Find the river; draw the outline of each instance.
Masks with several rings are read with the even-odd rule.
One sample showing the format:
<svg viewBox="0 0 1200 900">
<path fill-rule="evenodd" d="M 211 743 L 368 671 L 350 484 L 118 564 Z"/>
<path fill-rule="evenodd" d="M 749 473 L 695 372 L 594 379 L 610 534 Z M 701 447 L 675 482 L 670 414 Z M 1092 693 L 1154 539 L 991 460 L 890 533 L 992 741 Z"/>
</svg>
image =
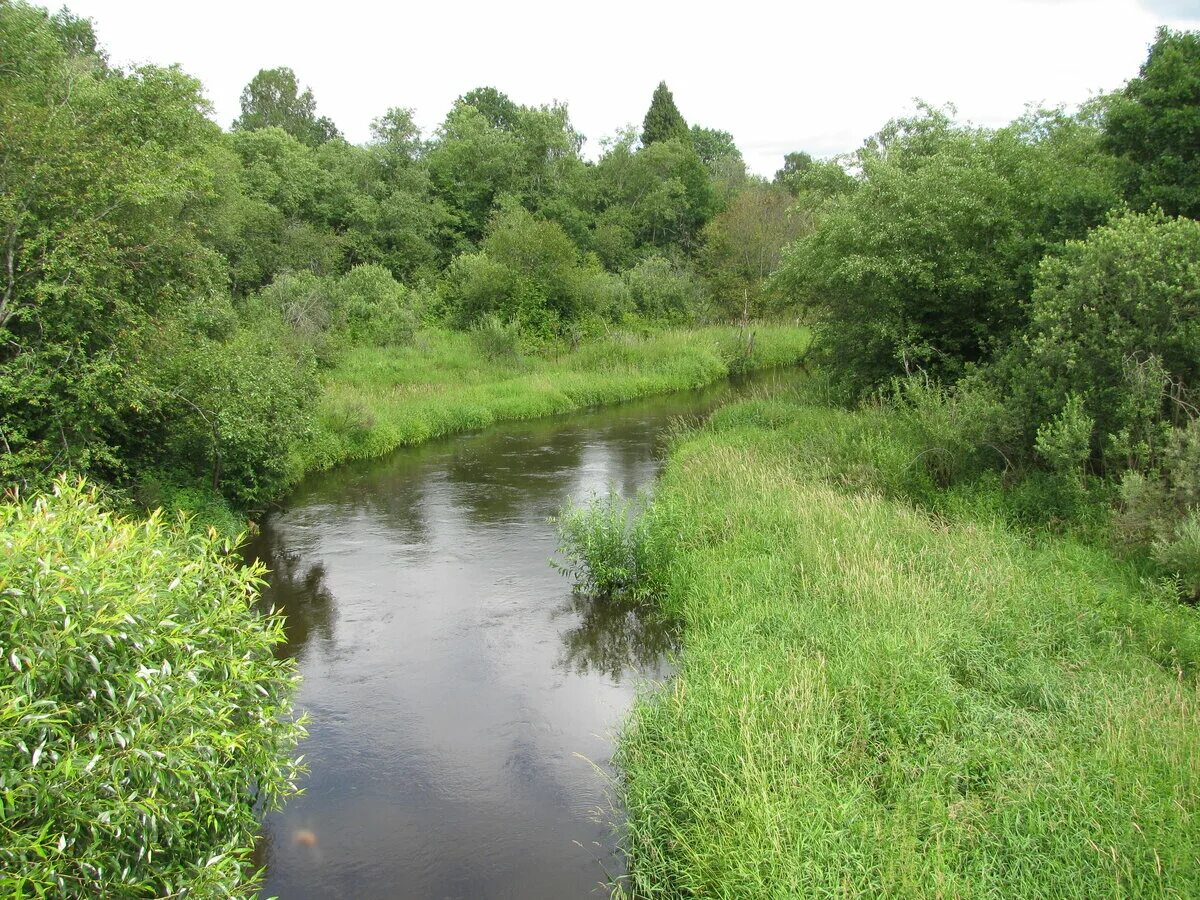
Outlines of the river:
<svg viewBox="0 0 1200 900">
<path fill-rule="evenodd" d="M 623 870 L 618 843 L 620 814 L 612 809 L 608 787 L 613 738 L 640 686 L 666 677 L 672 635 L 633 611 L 589 604 L 549 565 L 558 539 L 550 519 L 568 498 L 582 499 L 611 485 L 628 497 L 650 485 L 660 467 L 661 432 L 677 417 L 696 416 L 747 389 L 769 389 L 795 380 L 796 372 L 779 372 L 714 387 L 531 423 L 501 424 L 483 432 L 449 438 L 309 478 L 268 518 L 250 552 L 273 568 L 265 598 L 287 614 L 287 643 L 281 651 L 296 658 L 303 678 L 296 705 L 311 717 L 302 749 L 310 772 L 284 810 L 266 817 L 260 854 L 267 868 L 264 898 L 548 898 L 607 897 L 606 881 Z"/>
</svg>

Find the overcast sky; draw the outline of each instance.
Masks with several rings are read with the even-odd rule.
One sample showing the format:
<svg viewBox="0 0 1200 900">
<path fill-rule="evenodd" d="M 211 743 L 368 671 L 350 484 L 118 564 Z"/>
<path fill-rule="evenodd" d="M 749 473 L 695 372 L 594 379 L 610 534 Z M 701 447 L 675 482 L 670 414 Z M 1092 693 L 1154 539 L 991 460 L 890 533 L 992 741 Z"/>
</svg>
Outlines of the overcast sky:
<svg viewBox="0 0 1200 900">
<path fill-rule="evenodd" d="M 96 21 L 99 35 L 114 62 L 178 63 L 203 81 L 222 126 L 237 116 L 240 90 L 259 68 L 289 65 L 314 92 L 321 113 L 331 116 L 350 141 L 366 140 L 370 121 L 391 106 L 412 107 L 427 133 L 439 123 L 455 97 L 476 86 L 494 85 L 520 103 L 568 102 L 575 125 L 590 139 L 585 152 L 596 155 L 600 140 L 628 123 L 640 123 L 656 82 L 666 79 L 687 122 L 731 131 L 754 172 L 771 174 L 786 151 L 801 149 L 820 156 L 851 150 L 888 119 L 911 109 L 913 97 L 956 105 L 962 117 L 983 125 L 1001 124 L 1020 114 L 1027 104 L 1076 104 L 1135 75 L 1159 24 L 1200 28 L 1200 0 L 888 0 L 695 3 L 617 0 L 584 4 L 550 0 L 495 2 L 285 2 L 281 0 L 74 0 L 69 8 Z"/>
</svg>

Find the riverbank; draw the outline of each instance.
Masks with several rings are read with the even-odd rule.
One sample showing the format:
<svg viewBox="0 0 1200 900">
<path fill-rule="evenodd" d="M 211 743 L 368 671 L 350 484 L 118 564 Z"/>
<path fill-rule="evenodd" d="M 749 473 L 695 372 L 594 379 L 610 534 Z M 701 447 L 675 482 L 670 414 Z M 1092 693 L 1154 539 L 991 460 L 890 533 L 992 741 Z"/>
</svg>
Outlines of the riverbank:
<svg viewBox="0 0 1200 900">
<path fill-rule="evenodd" d="M 811 335 L 805 328 L 776 325 L 756 325 L 746 332 L 733 327 L 671 329 L 643 335 L 620 332 L 556 356 L 525 356 L 508 347 L 494 347 L 477 334 L 442 330 L 421 331 L 411 346 L 396 348 L 363 347 L 350 351 L 326 376 L 324 393 L 318 405 L 314 438 L 299 454 L 302 471 L 324 470 L 344 461 L 374 457 L 435 438 L 483 428 L 500 421 L 527 420 L 708 385 L 733 373 L 799 364 L 807 351 Z"/>
<path fill-rule="evenodd" d="M 505 421 L 529 420 L 710 385 L 733 374 L 801 364 L 812 338 L 807 328 L 759 323 L 745 330 L 729 326 L 654 331 L 649 333 L 619 332 L 583 344 L 573 351 L 545 355 L 527 354 L 486 334 L 432 328 L 419 331 L 410 345 L 395 347 L 361 347 L 348 350 L 323 374 L 321 394 L 313 400 L 309 436 L 289 449 L 285 463 L 284 492 L 295 486 L 306 474 L 329 469 L 344 462 L 379 457 L 394 450 Z M 149 490 L 139 489 L 141 508 L 163 507 L 170 516 L 183 511 L 202 527 L 213 526 L 230 538 L 245 530 L 247 517 L 209 486 L 178 483 L 167 473 L 155 478 Z"/>
<path fill-rule="evenodd" d="M 907 499 L 924 488 L 902 429 L 883 408 L 849 413 L 791 402 L 761 401 L 732 405 L 676 444 L 646 517 L 642 549 L 661 611 L 683 623 L 678 675 L 661 691 L 641 697 L 619 743 L 630 870 L 625 892 L 636 897 L 927 896 L 1022 897 L 1193 896 L 1200 892 L 1200 694 L 1200 617 L 1168 588 L 1147 581 L 1108 553 L 1068 537 L 1017 531 L 989 510 L 987 489 L 944 496 L 936 512 Z"/>
</svg>

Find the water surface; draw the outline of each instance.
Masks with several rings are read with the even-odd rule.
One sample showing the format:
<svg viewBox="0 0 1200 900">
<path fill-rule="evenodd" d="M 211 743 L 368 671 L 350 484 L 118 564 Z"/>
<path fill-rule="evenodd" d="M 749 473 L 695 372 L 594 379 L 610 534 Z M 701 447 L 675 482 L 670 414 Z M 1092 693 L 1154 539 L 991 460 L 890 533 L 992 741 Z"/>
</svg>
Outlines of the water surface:
<svg viewBox="0 0 1200 900">
<path fill-rule="evenodd" d="M 273 569 L 266 598 L 287 612 L 287 654 L 297 658 L 303 678 L 297 706 L 310 715 L 309 739 L 301 746 L 310 770 L 301 795 L 264 822 L 265 898 L 564 898 L 607 896 L 606 879 L 622 871 L 606 784 L 614 734 L 640 685 L 664 677 L 671 633 L 629 610 L 595 605 L 572 595 L 569 584 L 548 565 L 558 540 L 550 519 L 568 498 L 582 499 L 611 485 L 629 497 L 651 483 L 660 465 L 657 440 L 674 417 L 703 414 L 736 391 L 794 381 L 795 373 L 781 374 L 534 423 L 500 425 L 481 433 L 451 438 L 310 478 L 268 519 L 251 551 Z"/>
</svg>

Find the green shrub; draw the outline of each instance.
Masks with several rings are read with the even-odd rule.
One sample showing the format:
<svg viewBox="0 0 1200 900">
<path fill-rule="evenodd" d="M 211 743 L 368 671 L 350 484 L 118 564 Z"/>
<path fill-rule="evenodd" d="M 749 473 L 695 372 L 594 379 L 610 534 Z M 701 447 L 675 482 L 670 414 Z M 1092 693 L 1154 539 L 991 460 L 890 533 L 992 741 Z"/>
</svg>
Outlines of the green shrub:
<svg viewBox="0 0 1200 900">
<path fill-rule="evenodd" d="M 1039 427 L 1036 435 L 1035 448 L 1038 454 L 1049 466 L 1054 473 L 1069 481 L 1075 481 L 1082 477 L 1084 467 L 1090 455 L 1091 441 L 1095 425 L 1094 420 L 1083 411 L 1083 403 L 1079 395 L 1072 393 L 1067 398 L 1062 410 L 1052 419 Z"/>
<path fill-rule="evenodd" d="M 1091 232 L 1086 241 L 1069 242 L 1058 256 L 1046 258 L 1039 269 L 1030 309 L 1030 324 L 1002 362 L 1003 373 L 1031 445 L 1038 426 L 1054 417 L 1072 392 L 1083 397 L 1082 411 L 1095 421 L 1092 455 L 1102 458 L 1106 470 L 1114 475 L 1129 467 L 1146 468 L 1162 450 L 1162 424 L 1179 424 L 1186 416 L 1186 406 L 1179 402 L 1200 380 L 1200 336 L 1195 311 L 1200 300 L 1200 222 L 1155 215 L 1126 214 Z"/>
<path fill-rule="evenodd" d="M 818 345 L 830 369 L 851 394 L 861 395 L 918 366 L 936 377 L 958 378 L 966 363 L 988 360 L 1002 341 L 1025 323 L 1024 309 L 1039 260 L 1050 247 L 1067 238 L 1081 237 L 1119 200 L 1113 163 L 1099 151 L 1099 132 L 1089 121 L 1052 114 L 1033 115 L 997 132 L 958 125 L 940 111 L 924 108 L 921 115 L 892 122 L 858 152 L 859 185 L 824 206 L 817 228 L 790 245 L 773 281 L 783 297 L 810 310 L 816 324 Z"/>
<path fill-rule="evenodd" d="M 1150 550 L 1153 558 L 1166 573 L 1179 579 L 1184 594 L 1200 600 L 1200 548 L 1198 524 L 1200 515 L 1200 421 L 1194 420 L 1185 427 L 1172 430 L 1159 465 L 1150 472 L 1126 471 L 1120 484 L 1118 508 L 1113 520 L 1113 537 L 1117 545 L 1127 550 Z"/>
<path fill-rule="evenodd" d="M 1169 538 L 1161 539 L 1155 542 L 1152 549 L 1154 558 L 1158 564 L 1178 579 L 1182 593 L 1194 601 L 1200 599 L 1200 511 L 1193 510 L 1184 518 L 1178 522 Z"/>
<path fill-rule="evenodd" d="M 515 321 L 505 322 L 496 314 L 487 314 L 472 329 L 471 334 L 480 350 L 488 360 L 495 362 L 513 362 L 519 358 L 521 341 L 520 329 Z"/>
<path fill-rule="evenodd" d="M 332 292 L 341 330 L 354 342 L 384 345 L 407 345 L 412 341 L 417 325 L 417 318 L 408 296 L 409 290 L 394 278 L 389 270 L 379 265 L 358 265 L 332 283 Z"/>
<path fill-rule="evenodd" d="M 939 487 L 944 487 L 986 469 L 1010 465 L 1014 435 L 1012 425 L 997 391 L 982 378 L 965 378 L 948 387 L 921 373 L 893 383 L 892 397 L 899 423 L 913 438 L 921 465 Z"/>
<path fill-rule="evenodd" d="M 240 328 L 226 340 L 211 340 L 189 335 L 186 330 L 163 329 L 145 351 L 154 362 L 149 368 L 149 397 L 141 415 L 139 457 L 150 468 L 171 468 L 203 482 L 244 508 L 269 501 L 299 476 L 294 453 L 310 433 L 312 421 L 311 399 L 319 393 L 313 356 L 306 344 L 289 345 L 286 329 L 280 329 L 278 317 L 268 315 L 251 327 Z"/>
<path fill-rule="evenodd" d="M 536 218 L 520 206 L 507 206 L 495 215 L 478 252 L 459 256 L 450 264 L 446 281 L 446 297 L 451 319 L 460 326 L 470 327 L 489 314 L 496 314 L 506 321 L 517 321 L 522 331 L 552 338 L 562 323 L 573 321 L 584 312 L 577 287 L 582 273 L 579 251 L 560 225 Z"/>
<path fill-rule="evenodd" d="M 574 588 L 587 596 L 605 598 L 627 595 L 637 588 L 643 528 L 638 502 L 626 500 L 611 489 L 604 497 L 595 496 L 586 504 L 568 502 L 557 518 L 560 535 L 559 552 L 564 561 L 555 564 L 563 574 L 572 579 Z"/>
<path fill-rule="evenodd" d="M 253 610 L 263 569 L 233 565 L 218 538 L 166 525 L 158 514 L 138 523 L 104 513 L 84 486 L 59 482 L 52 496 L 0 506 L 0 823 L 0 894 L 7 896 L 119 897 L 248 895 L 253 873 L 251 850 L 259 831 L 259 816 L 292 792 L 298 765 L 292 754 L 303 729 L 293 716 L 294 663 L 273 658 L 273 647 L 283 639 L 281 622 Z"/>
<path fill-rule="evenodd" d="M 310 272 L 291 272 L 283 274 L 262 291 L 262 299 L 268 307 L 276 311 L 292 330 L 312 341 L 318 341 L 330 334 L 357 343 L 404 345 L 410 343 L 417 327 L 417 318 L 408 297 L 408 289 L 397 281 L 385 267 L 377 265 L 358 265 L 340 277 L 316 275 Z"/>
<path fill-rule="evenodd" d="M 703 283 L 693 271 L 686 266 L 656 254 L 645 258 L 623 275 L 638 313 L 651 320 L 677 323 L 697 320 L 705 311 L 707 296 Z"/>
</svg>

